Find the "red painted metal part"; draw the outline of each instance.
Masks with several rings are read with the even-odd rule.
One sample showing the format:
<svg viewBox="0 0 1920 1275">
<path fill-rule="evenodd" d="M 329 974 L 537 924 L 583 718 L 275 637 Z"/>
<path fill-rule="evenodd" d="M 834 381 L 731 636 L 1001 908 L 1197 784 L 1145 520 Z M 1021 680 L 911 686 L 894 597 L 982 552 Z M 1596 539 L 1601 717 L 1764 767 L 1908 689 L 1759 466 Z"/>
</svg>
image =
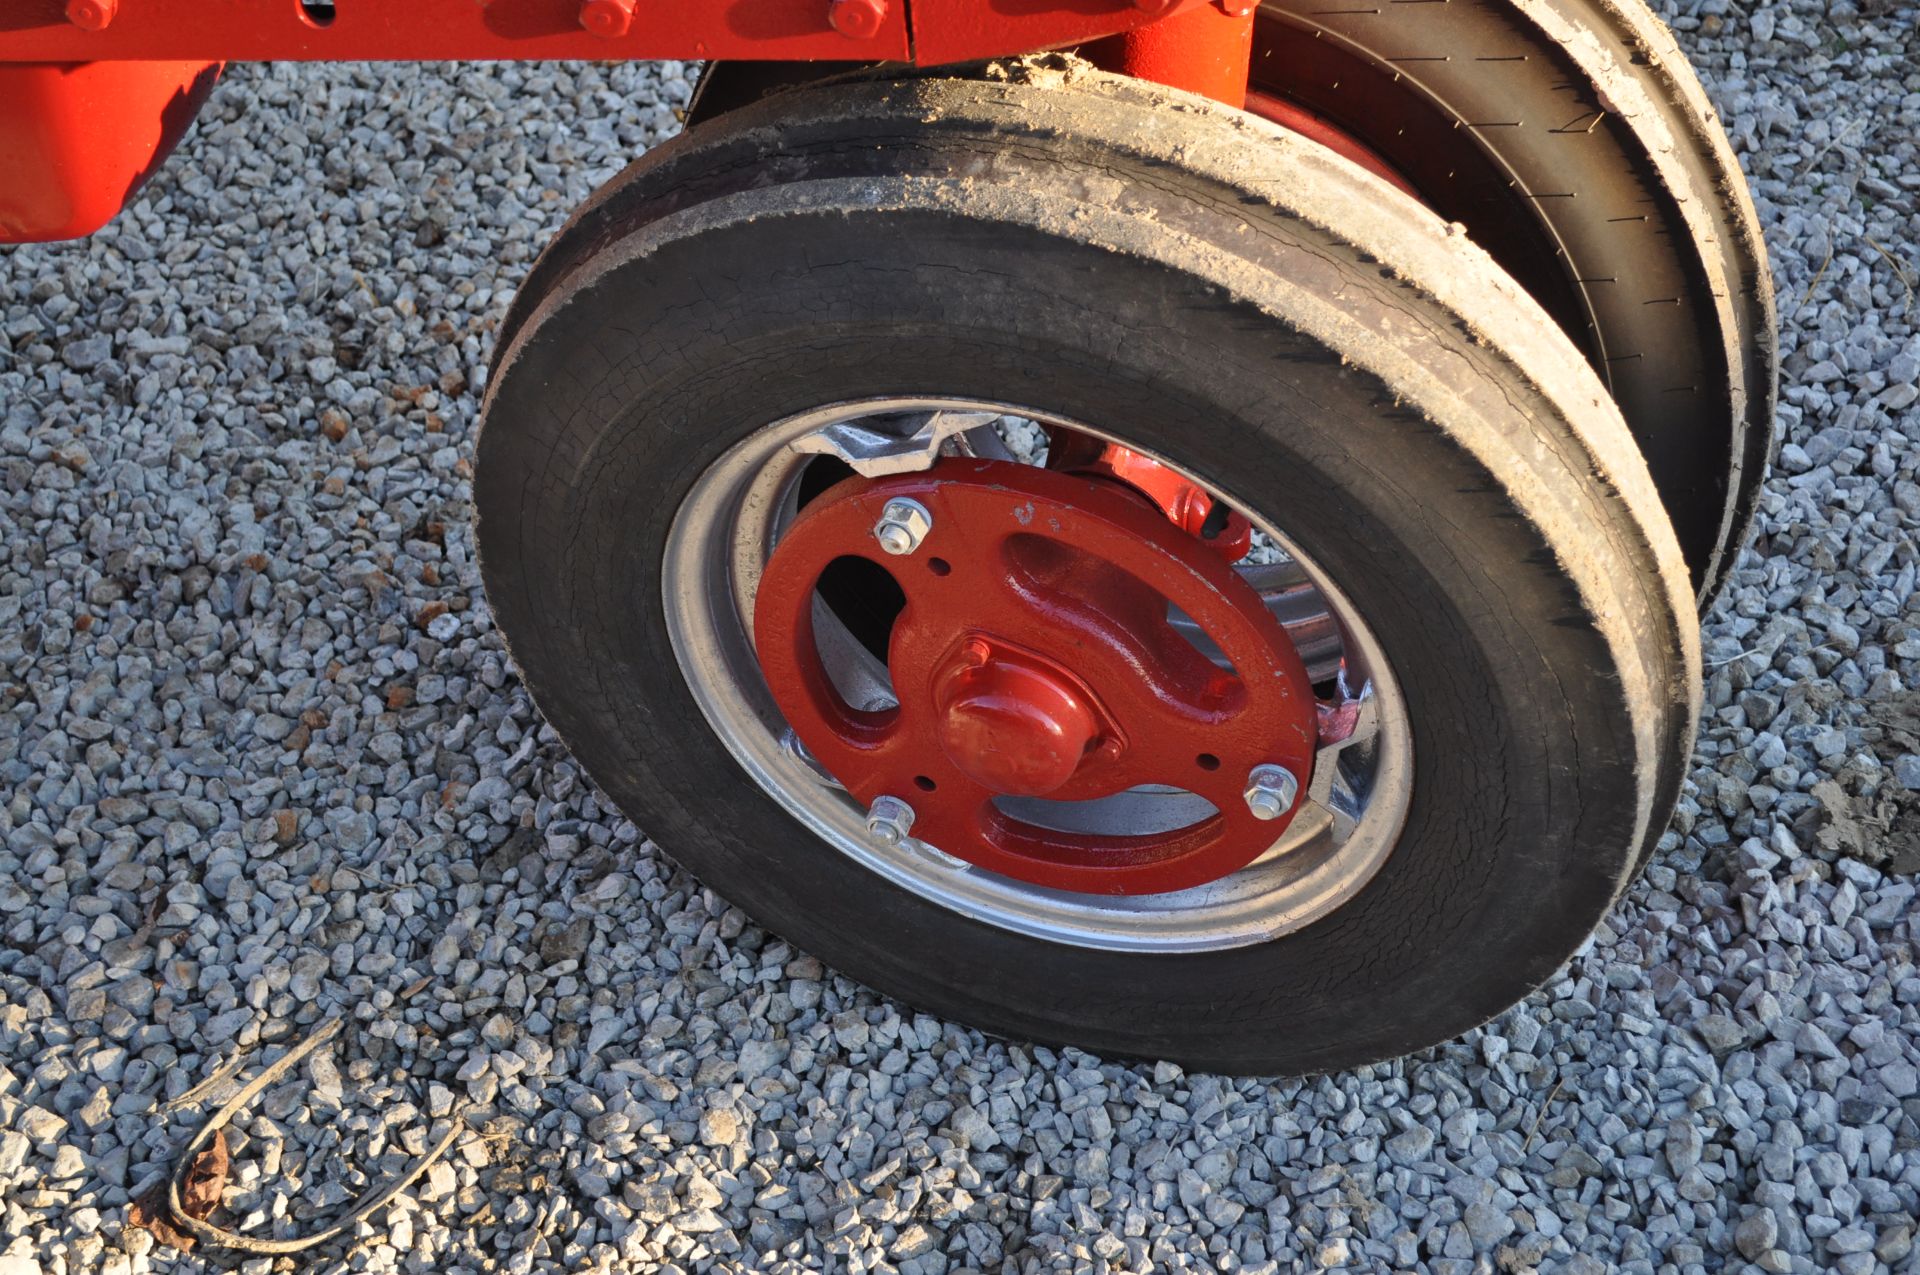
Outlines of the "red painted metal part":
<svg viewBox="0 0 1920 1275">
<path fill-rule="evenodd" d="M 1206 96 L 1238 108 L 1243 104 L 1248 88 L 1256 6 L 1252 0 L 1212 0 L 1088 46 L 1081 51 L 1096 64 L 1113 71 Z"/>
<path fill-rule="evenodd" d="M 1418 199 L 1420 194 L 1405 177 L 1374 150 L 1314 112 L 1274 95 L 1251 89 L 1246 94 L 1245 109 L 1331 150 Z"/>
<path fill-rule="evenodd" d="M 0 6 L 0 63 L 115 59 L 314 60 L 697 58 L 892 61 L 931 65 L 1078 45 L 1182 14 L 1220 13 L 1214 0 L 1176 0 L 1142 7 L 1129 0 L 912 0 L 753 0 L 351 0 L 303 5 L 297 0 L 71 0 L 87 10 L 106 13 L 96 29 L 68 19 L 68 0 L 8 0 Z M 622 12 L 631 19 L 627 30 L 619 31 Z"/>
<path fill-rule="evenodd" d="M 579 9 L 578 20 L 580 27 L 593 35 L 606 39 L 617 39 L 629 34 L 633 23 L 635 0 L 584 0 Z"/>
<path fill-rule="evenodd" d="M 828 15 L 831 25 L 842 34 L 850 38 L 864 40 L 873 38 L 884 26 L 887 10 L 886 0 L 831 0 Z"/>
<path fill-rule="evenodd" d="M 0 243 L 82 236 L 108 221 L 184 131 L 179 90 L 202 67 L 237 60 L 603 59 L 719 58 L 764 61 L 916 62 L 923 65 L 1075 45 L 1151 23 L 1157 15 L 1128 0 L 915 0 L 911 13 L 905 0 L 568 0 L 62 0 L 0 0 Z M 1205 9 L 1211 0 L 1168 0 L 1174 15 Z"/>
<path fill-rule="evenodd" d="M 201 68 L 233 60 L 571 59 L 716 58 L 763 61 L 913 62 L 923 66 L 1074 45 L 1111 69 L 1239 104 L 1245 99 L 1253 17 L 1247 0 L 912 0 L 646 0 L 278 0 L 13 0 L 0 11 L 0 243 L 62 238 L 88 233 L 111 217 L 110 195 L 126 199 L 186 127 L 165 66 Z M 1312 127 L 1288 118 L 1279 121 L 1324 141 Z"/>
<path fill-rule="evenodd" d="M 73 238 L 92 233 L 116 215 L 167 157 L 219 77 L 220 65 L 202 60 L 61 65 L 0 65 L 0 242 L 29 242 Z"/>
<path fill-rule="evenodd" d="M 1169 0 L 1165 3 L 1134 4 L 1129 0 L 911 0 L 914 61 L 924 66 L 1066 48 L 1138 28 L 1174 14 L 1194 12 L 1213 6 L 1214 0 Z"/>
<path fill-rule="evenodd" d="M 932 676 L 934 729 L 944 756 L 980 786 L 1002 795 L 1041 796 L 1063 788 L 1079 770 L 1089 750 L 1101 745 L 1116 753 L 1124 736 L 1106 716 L 1094 694 L 1070 671 L 1012 643 L 979 633 L 965 640 Z"/>
<path fill-rule="evenodd" d="M 1110 895 L 1166 892 L 1209 882 L 1246 865 L 1273 843 L 1287 821 L 1258 821 L 1243 801 L 1244 778 L 1255 765 L 1276 762 L 1307 781 L 1317 741 L 1317 706 L 1300 659 L 1277 621 L 1224 558 L 1169 522 L 1151 503 L 1111 480 L 994 461 L 948 458 L 923 473 L 843 482 L 809 504 L 785 536 L 762 577 L 755 608 L 756 648 L 775 700 L 807 749 L 864 805 L 886 794 L 906 800 L 916 812 L 912 835 L 950 854 L 1013 878 L 1061 889 Z M 899 707 L 878 712 L 853 708 L 833 688 L 812 633 L 815 585 L 830 563 L 850 555 L 888 569 L 907 599 L 889 640 L 888 665 Z M 994 798 L 1043 795 L 1053 801 L 1092 801 L 1144 784 L 1169 784 L 1204 796 L 1219 813 L 1181 829 L 1117 837 L 1062 832 L 1014 818 Z M 889 498 L 916 499 L 932 513 L 932 529 L 914 554 L 893 558 L 880 549 L 872 532 Z M 1232 663 L 1232 673 L 1217 667 L 1169 625 L 1169 602 L 1198 623 Z"/>
<path fill-rule="evenodd" d="M 1133 450 L 1073 431 L 1049 430 L 1048 468 L 1108 478 L 1127 485 L 1154 503 L 1175 526 L 1200 539 L 1229 562 L 1243 558 L 1251 549 L 1252 527 L 1248 518 L 1217 503 L 1210 492 L 1173 470 Z"/>
<path fill-rule="evenodd" d="M 0 62 L 199 58 L 205 60 L 641 59 L 726 57 L 780 60 L 911 60 L 905 4 L 885 4 L 869 36 L 849 37 L 830 20 L 830 0 L 490 0 L 345 0 L 304 6 L 297 0 L 117 0 L 117 12 L 103 30 L 83 30 L 68 20 L 63 0 L 12 0 L 0 5 Z M 622 32 L 618 18 L 622 9 L 630 20 Z"/>
<path fill-rule="evenodd" d="M 86 31 L 97 31 L 105 29 L 112 21 L 117 11 L 117 0 L 67 0 L 65 11 L 67 19 L 74 25 Z"/>
</svg>

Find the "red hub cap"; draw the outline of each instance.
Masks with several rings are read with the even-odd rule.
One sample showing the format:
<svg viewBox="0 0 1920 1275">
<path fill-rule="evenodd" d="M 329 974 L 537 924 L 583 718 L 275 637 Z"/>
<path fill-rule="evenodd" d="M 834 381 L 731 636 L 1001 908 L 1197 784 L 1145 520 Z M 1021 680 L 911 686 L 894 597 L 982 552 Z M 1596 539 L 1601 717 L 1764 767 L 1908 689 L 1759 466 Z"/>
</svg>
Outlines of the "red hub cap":
<svg viewBox="0 0 1920 1275">
<path fill-rule="evenodd" d="M 934 677 L 935 730 L 947 760 L 982 786 L 1004 795 L 1037 796 L 1056 791 L 1072 778 L 1103 730 L 1091 694 L 1068 674 L 1035 657 L 978 634 L 967 639 Z"/>
<path fill-rule="evenodd" d="M 1303 666 L 1282 628 L 1216 547 L 1177 527 L 1146 498 L 1113 480 L 994 461 L 948 458 L 922 473 L 845 481 L 807 504 L 766 565 L 755 602 L 755 645 L 774 698 L 806 749 L 864 806 L 890 795 L 913 808 L 912 836 L 946 853 L 1013 878 L 1064 890 L 1105 894 L 1159 893 L 1200 885 L 1244 867 L 1274 842 L 1292 815 L 1260 819 L 1246 801 L 1247 777 L 1257 766 L 1281 766 L 1306 787 L 1317 739 L 1316 706 Z M 887 665 L 898 705 L 876 711 L 849 704 L 835 688 L 814 638 L 815 588 L 831 563 L 849 556 L 885 567 L 906 597 L 888 638 Z M 1216 813 L 1173 830 L 1112 836 L 1066 831 L 1009 813 L 1002 799 L 1084 803 L 1148 784 L 1177 786 L 1207 799 Z M 927 516 L 913 549 L 889 554 L 875 532 L 890 501 L 917 501 Z M 1170 605 L 1195 620 L 1233 666 L 1223 670 L 1182 637 L 1167 620 Z"/>
</svg>

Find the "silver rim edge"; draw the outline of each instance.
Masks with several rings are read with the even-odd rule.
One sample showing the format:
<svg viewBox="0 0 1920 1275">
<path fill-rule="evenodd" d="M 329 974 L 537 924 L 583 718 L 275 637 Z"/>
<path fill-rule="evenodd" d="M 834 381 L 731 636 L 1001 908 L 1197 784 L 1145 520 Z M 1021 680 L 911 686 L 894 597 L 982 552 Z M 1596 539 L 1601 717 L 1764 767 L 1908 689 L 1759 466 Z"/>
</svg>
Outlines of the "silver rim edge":
<svg viewBox="0 0 1920 1275">
<path fill-rule="evenodd" d="M 752 603 L 761 570 L 793 508 L 799 474 L 823 447 L 817 436 L 867 418 L 946 412 L 1044 422 L 1120 443 L 1180 471 L 1177 463 L 1110 432 L 1016 405 L 928 398 L 867 400 L 830 405 L 765 426 L 737 444 L 701 475 L 675 514 L 663 560 L 662 599 L 668 632 L 680 670 L 710 727 L 755 782 L 828 845 L 893 883 L 962 915 L 1031 937 L 1102 950 L 1170 953 L 1215 950 L 1261 943 L 1303 928 L 1347 903 L 1386 862 L 1404 826 L 1412 791 L 1412 747 L 1404 700 L 1382 650 L 1344 594 L 1254 505 L 1223 489 L 1216 493 L 1250 520 L 1284 558 L 1260 577 L 1271 608 L 1322 657 L 1330 617 L 1345 664 L 1340 682 L 1358 726 L 1348 738 L 1320 749 L 1305 806 L 1271 849 L 1246 868 L 1198 888 L 1161 895 L 1091 896 L 1046 889 L 977 868 L 914 839 L 888 846 L 868 834 L 864 809 L 799 749 L 761 674 L 751 639 Z M 834 652 L 831 624 L 822 629 L 822 656 L 840 679 L 862 680 L 863 653 Z M 1136 818 L 1148 794 L 1115 796 L 1108 819 Z M 1301 583 L 1316 591 L 1325 612 L 1317 617 L 1303 611 Z"/>
</svg>

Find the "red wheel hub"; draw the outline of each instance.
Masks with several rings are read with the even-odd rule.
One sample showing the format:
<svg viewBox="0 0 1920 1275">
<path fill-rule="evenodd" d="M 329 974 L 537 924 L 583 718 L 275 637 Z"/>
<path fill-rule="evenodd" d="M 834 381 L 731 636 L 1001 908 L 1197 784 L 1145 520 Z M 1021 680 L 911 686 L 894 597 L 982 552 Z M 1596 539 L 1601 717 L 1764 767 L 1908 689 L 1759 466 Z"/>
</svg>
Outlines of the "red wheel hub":
<svg viewBox="0 0 1920 1275">
<path fill-rule="evenodd" d="M 1245 798 L 1247 776 L 1256 766 L 1283 766 L 1306 787 L 1317 739 L 1316 706 L 1304 669 L 1285 632 L 1216 546 L 1176 526 L 1153 504 L 1116 480 L 995 461 L 948 458 L 922 473 L 845 481 L 810 502 L 765 567 L 755 605 L 755 641 L 769 686 L 789 723 L 814 757 L 864 805 L 888 795 L 911 805 L 913 837 L 984 868 L 1043 886 L 1105 895 L 1184 890 L 1247 865 L 1273 843 L 1290 818 L 1258 819 Z M 885 567 L 906 597 L 888 639 L 887 664 L 898 706 L 876 711 L 851 706 L 834 686 L 814 634 L 816 586 L 831 563 L 849 556 Z M 1170 785 L 1205 797 L 1216 813 L 1174 830 L 1106 836 L 1060 830 L 1011 814 L 1000 799 L 1095 800 L 1147 784 Z M 930 524 L 911 552 L 889 555 L 874 534 L 890 501 L 918 501 Z M 1233 666 L 1223 670 L 1168 623 L 1170 604 L 1198 623 Z"/>
<path fill-rule="evenodd" d="M 1037 796 L 1056 791 L 1074 777 L 1088 749 L 1101 737 L 1102 725 L 1092 695 L 1070 675 L 1038 658 L 981 635 L 967 638 L 934 676 L 935 730 L 948 761 L 983 787 L 1004 795 Z"/>
<path fill-rule="evenodd" d="M 1251 548 L 1252 525 L 1244 515 L 1230 510 L 1199 485 L 1137 451 L 1064 429 L 1050 429 L 1047 464 L 1050 468 L 1110 478 L 1129 486 L 1154 503 L 1173 524 L 1205 541 L 1213 550 L 1231 562 L 1243 558 Z"/>
</svg>

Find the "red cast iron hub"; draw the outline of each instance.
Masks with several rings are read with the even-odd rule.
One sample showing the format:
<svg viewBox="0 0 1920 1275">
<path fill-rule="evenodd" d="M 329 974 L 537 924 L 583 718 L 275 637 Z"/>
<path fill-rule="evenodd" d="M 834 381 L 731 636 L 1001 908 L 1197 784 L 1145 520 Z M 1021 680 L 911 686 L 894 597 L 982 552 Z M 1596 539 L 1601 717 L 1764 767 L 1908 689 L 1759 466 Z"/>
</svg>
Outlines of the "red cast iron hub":
<svg viewBox="0 0 1920 1275">
<path fill-rule="evenodd" d="M 766 564 L 755 603 L 755 644 L 770 688 L 789 723 L 814 757 L 863 805 L 891 795 L 912 805 L 912 836 L 955 857 L 1020 880 L 1063 890 L 1112 895 L 1161 893 L 1203 884 L 1246 866 L 1276 840 L 1292 815 L 1259 821 L 1244 803 L 1245 776 L 1261 763 L 1283 765 L 1307 786 L 1317 740 L 1317 707 L 1300 660 L 1279 624 L 1222 555 L 1115 480 L 988 460 L 945 458 L 925 473 L 846 480 L 809 503 Z M 899 706 L 878 711 L 854 708 L 834 688 L 814 639 L 815 587 L 831 562 L 852 555 L 887 569 L 906 598 L 889 637 L 887 665 Z M 1092 801 L 1145 784 L 1167 784 L 1202 795 L 1218 813 L 1170 831 L 1110 836 L 1061 831 L 1012 816 L 996 798 Z M 912 554 L 890 556 L 873 534 L 889 499 L 917 500 L 931 515 L 932 527 Z M 1214 664 L 1168 624 L 1169 603 L 1197 622 L 1232 664 L 1231 672 Z"/>
<path fill-rule="evenodd" d="M 1229 562 L 1243 558 L 1251 548 L 1252 527 L 1248 518 L 1216 501 L 1206 489 L 1137 451 L 1066 429 L 1049 429 L 1048 468 L 1111 478 L 1129 486 L 1154 503 L 1173 524 L 1203 540 Z"/>
<path fill-rule="evenodd" d="M 981 634 L 968 637 L 934 675 L 935 730 L 946 759 L 982 786 L 1003 795 L 1038 796 L 1058 790 L 1075 775 L 1090 748 L 1105 738 L 1111 747 L 1119 742 L 1118 732 L 1105 722 L 1093 695 L 1073 675 L 1037 656 Z"/>
</svg>

